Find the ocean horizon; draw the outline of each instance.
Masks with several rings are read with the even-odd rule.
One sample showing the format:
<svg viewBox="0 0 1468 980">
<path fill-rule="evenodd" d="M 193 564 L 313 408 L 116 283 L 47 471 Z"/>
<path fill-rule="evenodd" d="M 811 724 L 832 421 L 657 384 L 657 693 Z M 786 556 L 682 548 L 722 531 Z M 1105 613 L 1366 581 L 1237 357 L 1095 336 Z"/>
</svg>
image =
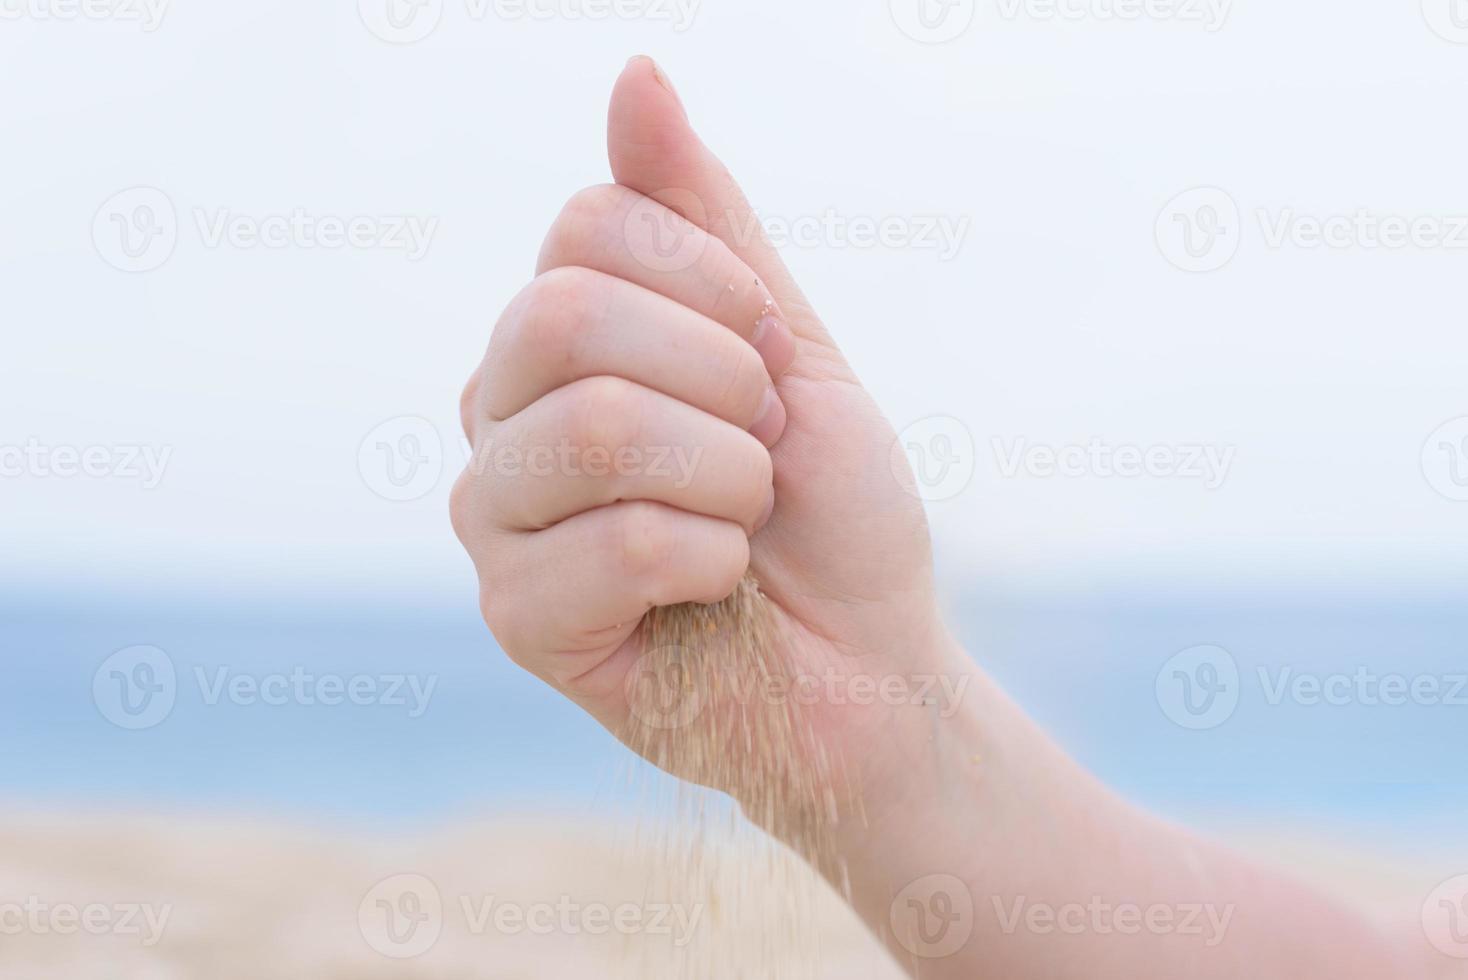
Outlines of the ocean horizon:
<svg viewBox="0 0 1468 980">
<path fill-rule="evenodd" d="M 0 636 L 11 681 L 0 689 L 0 791 L 14 808 L 217 810 L 278 815 L 343 824 L 416 825 L 500 812 L 599 811 L 629 797 L 630 754 L 592 719 L 504 658 L 469 599 L 460 604 L 242 593 L 235 599 L 167 591 L 77 591 L 21 586 L 0 599 Z M 1449 839 L 1468 807 L 1462 761 L 1467 729 L 1468 610 L 1447 598 L 1367 591 L 1316 599 L 1235 588 L 1209 597 L 1144 590 L 1098 595 L 989 595 L 954 601 L 953 627 L 974 657 L 1079 760 L 1122 794 L 1152 810 L 1205 827 L 1302 828 L 1360 838 L 1384 829 L 1415 839 Z M 1209 715 L 1195 714 L 1206 692 L 1167 688 L 1180 663 L 1215 685 L 1220 656 L 1235 665 L 1237 679 Z M 114 685 L 161 683 L 172 670 L 167 709 L 115 700 Z"/>
</svg>

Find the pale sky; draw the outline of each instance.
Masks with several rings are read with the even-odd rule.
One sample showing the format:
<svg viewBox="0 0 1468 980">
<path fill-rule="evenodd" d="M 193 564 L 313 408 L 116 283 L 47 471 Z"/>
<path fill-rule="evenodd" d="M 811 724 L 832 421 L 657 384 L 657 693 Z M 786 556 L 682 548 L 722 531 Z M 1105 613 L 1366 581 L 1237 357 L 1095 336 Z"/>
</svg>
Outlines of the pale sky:
<svg viewBox="0 0 1468 980">
<path fill-rule="evenodd" d="M 45 19 L 46 0 L 25 0 L 0 25 L 0 123 L 10 148 L 0 172 L 0 469 L 24 453 L 103 448 L 113 469 L 167 459 L 160 476 L 55 476 L 31 461 L 0 477 L 0 578 L 29 583 L 345 582 L 431 590 L 463 586 L 469 568 L 448 528 L 446 496 L 458 464 L 457 395 L 503 305 L 529 280 L 541 238 L 566 197 L 607 177 L 603 124 L 610 85 L 629 54 L 654 54 L 678 86 L 695 122 L 776 230 L 797 230 L 786 258 L 897 428 L 934 415 L 957 419 L 973 443 L 967 488 L 929 506 L 945 565 L 960 574 L 1021 578 L 1235 576 L 1256 583 L 1316 576 L 1448 578 L 1468 570 L 1467 448 L 1468 386 L 1468 188 L 1467 35 L 1433 5 L 1184 4 L 1204 21 L 1101 19 L 1113 0 L 1075 0 L 1073 18 L 1045 19 L 1043 2 L 961 3 L 948 14 L 974 22 L 941 46 L 907 36 L 885 0 L 836 5 L 767 0 L 642 0 L 643 20 L 569 20 L 577 0 L 543 0 L 546 20 L 445 0 L 437 29 L 414 44 L 389 44 L 370 33 L 355 1 L 176 5 L 155 24 Z M 384 501 L 359 471 L 359 447 L 381 422 L 417 417 L 444 442 L 441 479 L 416 501 Z M 158 197 L 114 197 L 138 185 L 159 189 L 175 215 L 176 244 L 159 267 L 128 273 L 115 216 Z M 294 231 L 280 249 L 250 243 L 250 230 L 294 214 L 346 224 L 356 217 L 373 247 L 313 248 Z M 1127 446 L 1185 472 L 1122 478 L 1096 468 Z M 917 242 L 853 246 L 850 227 L 885 222 Z M 1410 225 L 1418 244 L 1381 246 L 1381 223 Z M 1046 448 L 1080 468 L 1045 476 Z M 1315 224 L 1329 226 L 1336 245 L 1312 245 Z"/>
</svg>

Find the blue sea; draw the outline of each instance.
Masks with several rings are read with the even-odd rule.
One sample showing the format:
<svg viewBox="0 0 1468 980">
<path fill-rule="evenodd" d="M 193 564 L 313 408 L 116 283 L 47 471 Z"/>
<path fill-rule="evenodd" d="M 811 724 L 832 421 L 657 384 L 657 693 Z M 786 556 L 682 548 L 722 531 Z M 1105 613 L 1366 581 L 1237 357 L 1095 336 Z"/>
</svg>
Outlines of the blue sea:
<svg viewBox="0 0 1468 980">
<path fill-rule="evenodd" d="M 480 621 L 473 602 L 395 605 L 389 598 L 242 597 L 236 600 L 11 589 L 0 602 L 0 748 L 0 792 L 10 805 L 40 808 L 222 810 L 357 825 L 407 826 L 504 812 L 597 811 L 616 795 L 629 764 L 626 751 L 587 716 L 506 660 Z M 1145 590 L 1109 595 L 977 594 L 953 603 L 955 630 L 980 662 L 1081 761 L 1128 798 L 1197 824 L 1266 829 L 1329 828 L 1332 832 L 1411 839 L 1461 839 L 1468 810 L 1468 689 L 1454 680 L 1468 674 L 1468 603 L 1401 591 L 1359 589 L 1331 596 L 1220 588 L 1207 599 Z M 1198 649 L 1214 659 L 1224 650 L 1238 677 L 1198 672 L 1195 699 L 1221 683 L 1231 708 L 1192 725 L 1166 691 L 1178 653 Z M 137 668 L 136 647 L 174 672 L 171 702 L 160 716 L 119 717 L 110 689 Z M 281 685 L 293 678 L 342 680 L 303 699 Z M 1388 677 L 1399 677 L 1409 695 L 1393 699 Z"/>
</svg>

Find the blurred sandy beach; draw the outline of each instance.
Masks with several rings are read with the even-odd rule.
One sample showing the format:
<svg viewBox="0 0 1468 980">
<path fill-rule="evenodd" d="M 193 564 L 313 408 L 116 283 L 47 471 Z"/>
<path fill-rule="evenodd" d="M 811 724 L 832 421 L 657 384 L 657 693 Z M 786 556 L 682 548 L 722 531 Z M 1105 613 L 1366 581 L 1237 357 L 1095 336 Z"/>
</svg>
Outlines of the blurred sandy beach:
<svg viewBox="0 0 1468 980">
<path fill-rule="evenodd" d="M 305 978 L 507 980 L 681 976 L 679 957 L 759 943 L 750 922 L 730 921 L 735 909 L 776 908 L 789 901 L 789 891 L 741 874 L 745 895 L 656 894 L 648 859 L 634 856 L 629 835 L 586 824 L 515 821 L 446 830 L 428 837 L 384 839 L 265 827 L 221 818 L 132 818 L 106 819 L 7 818 L 0 825 L 0 895 L 9 923 L 25 927 L 0 941 L 0 977 L 9 980 L 264 980 Z M 820 977 L 847 980 L 895 980 L 901 972 L 832 893 L 816 897 L 814 922 L 823 949 Z M 791 908 L 789 919 L 809 929 L 808 910 Z M 771 977 L 799 964 L 779 963 Z"/>
<path fill-rule="evenodd" d="M 740 876 L 748 891 L 735 902 L 649 890 L 651 857 L 633 852 L 623 831 L 586 823 L 522 819 L 451 828 L 426 836 L 375 837 L 293 829 L 219 817 L 52 818 L 29 815 L 0 820 L 0 891 L 6 935 L 0 943 L 0 976 L 8 980 L 298 980 L 306 978 L 508 980 L 679 976 L 673 965 L 685 948 L 726 949 L 759 944 L 755 923 L 730 921 L 731 907 L 776 909 L 818 933 L 822 951 L 819 974 L 807 974 L 793 958 L 761 975 L 850 980 L 897 980 L 901 972 L 832 893 L 824 891 L 814 901 L 815 915 L 779 887 Z M 1441 965 L 1443 977 L 1464 976 L 1459 963 L 1431 953 L 1422 937 L 1422 901 L 1453 867 L 1449 862 L 1396 863 L 1365 858 L 1318 845 L 1256 840 L 1245 849 L 1286 866 L 1373 912 L 1382 924 L 1422 943 L 1425 963 Z"/>
</svg>

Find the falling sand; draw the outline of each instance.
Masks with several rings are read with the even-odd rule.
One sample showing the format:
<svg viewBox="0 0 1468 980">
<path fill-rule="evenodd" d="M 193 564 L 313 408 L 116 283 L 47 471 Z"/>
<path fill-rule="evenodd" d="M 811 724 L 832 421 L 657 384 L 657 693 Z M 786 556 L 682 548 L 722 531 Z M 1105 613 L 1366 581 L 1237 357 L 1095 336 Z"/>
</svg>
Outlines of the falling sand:
<svg viewBox="0 0 1468 980">
<path fill-rule="evenodd" d="M 732 596 L 714 605 L 683 605 L 652 610 L 643 625 L 644 655 L 627 684 L 631 718 L 624 740 L 643 757 L 684 782 L 675 789 L 669 819 L 654 826 L 648 846 L 663 857 L 648 888 L 651 894 L 687 890 L 708 908 L 707 927 L 681 960 L 676 975 L 692 978 L 814 976 L 820 953 L 811 924 L 822 885 L 816 867 L 839 880 L 840 872 L 831 837 L 839 811 L 839 765 L 818 737 L 807 709 L 789 696 L 798 670 L 789 651 L 776 648 L 769 603 L 752 576 L 747 576 Z M 700 787 L 716 787 L 738 801 L 737 806 Z M 758 944 L 734 937 L 752 931 L 759 933 Z M 757 908 L 742 900 L 757 894 L 763 896 Z M 792 961 L 802 973 L 787 972 Z"/>
</svg>

